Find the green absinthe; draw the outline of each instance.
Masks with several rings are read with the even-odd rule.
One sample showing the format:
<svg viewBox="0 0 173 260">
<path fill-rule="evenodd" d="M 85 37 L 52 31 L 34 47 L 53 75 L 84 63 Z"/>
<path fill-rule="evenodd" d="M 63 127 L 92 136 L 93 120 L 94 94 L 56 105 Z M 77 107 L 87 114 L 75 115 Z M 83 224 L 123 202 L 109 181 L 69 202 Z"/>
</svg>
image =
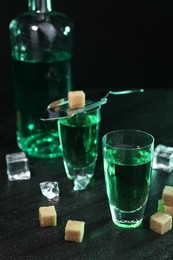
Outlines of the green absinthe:
<svg viewBox="0 0 173 260">
<path fill-rule="evenodd" d="M 147 151 L 143 150 L 136 152 L 136 156 L 132 156 L 129 161 L 129 157 L 127 155 L 127 160 L 122 165 L 121 160 L 116 154 L 116 150 L 112 149 L 106 149 L 104 157 L 104 167 L 106 184 L 108 197 L 110 204 L 123 211 L 133 212 L 134 210 L 138 209 L 143 206 L 146 202 L 148 197 L 148 193 L 150 184 L 151 164 L 151 153 Z"/>
<path fill-rule="evenodd" d="M 77 176 L 70 176 L 70 169 L 76 170 L 87 167 L 95 162 L 97 158 L 98 148 L 99 130 L 100 116 L 96 115 L 90 115 L 84 116 L 82 113 L 70 119 L 63 119 L 58 122 L 59 125 L 60 137 L 62 145 L 63 153 L 65 161 L 69 170 L 69 178 L 73 179 Z"/>
<path fill-rule="evenodd" d="M 28 0 L 28 11 L 21 14 L 12 20 L 9 25 L 11 45 L 11 53 L 13 64 L 15 95 L 17 126 L 17 138 L 18 146 L 29 155 L 40 158 L 53 158 L 62 155 L 62 153 L 59 142 L 57 123 L 56 121 L 46 122 L 41 121 L 40 118 L 49 104 L 53 101 L 66 97 L 68 92 L 72 89 L 72 83 L 71 62 L 73 54 L 73 24 L 67 16 L 61 13 L 52 10 L 52 0 Z"/>
<path fill-rule="evenodd" d="M 55 157 L 61 153 L 59 146 L 58 130 L 56 121 L 43 122 L 39 119 L 49 103 L 59 98 L 67 96 L 67 92 L 71 89 L 70 80 L 71 75 L 70 66 L 70 59 L 71 57 L 66 54 L 63 60 L 55 60 L 47 62 L 22 61 L 14 60 L 14 73 L 15 95 L 16 99 L 17 121 L 17 139 L 19 147 L 24 151 L 33 156 L 46 157 Z"/>
</svg>

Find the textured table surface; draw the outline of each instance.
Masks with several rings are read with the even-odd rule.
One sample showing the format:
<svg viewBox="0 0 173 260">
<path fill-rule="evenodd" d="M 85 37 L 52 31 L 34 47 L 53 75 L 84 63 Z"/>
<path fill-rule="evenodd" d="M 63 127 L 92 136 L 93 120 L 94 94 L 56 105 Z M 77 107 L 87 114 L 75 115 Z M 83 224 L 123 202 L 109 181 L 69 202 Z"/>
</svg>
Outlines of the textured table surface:
<svg viewBox="0 0 173 260">
<path fill-rule="evenodd" d="M 107 104 L 102 107 L 102 118 L 100 136 L 99 156 L 94 178 L 86 190 L 77 192 L 72 191 L 72 182 L 67 179 L 64 169 L 61 157 L 55 159 L 47 160 L 36 159 L 29 157 L 29 162 L 32 179 L 25 181 L 8 182 L 6 171 L 5 154 L 19 151 L 16 143 L 15 132 L 15 117 L 13 99 L 5 92 L 0 95 L 1 118 L 0 131 L 0 260 L 35 259 L 45 259 L 58 260 L 56 259 L 95 260 L 116 259 L 120 260 L 131 259 L 135 260 L 152 259 L 162 260 L 163 259 L 173 259 L 173 229 L 162 236 L 155 233 L 149 229 L 149 219 L 151 215 L 157 211 L 157 203 L 160 198 L 163 189 L 165 185 L 173 185 L 173 173 L 169 173 L 153 170 L 152 175 L 151 189 L 143 223 L 143 225 L 135 229 L 128 230 L 118 228 L 112 223 L 106 195 L 103 170 L 101 150 L 101 138 L 106 132 L 117 129 L 132 128 L 143 130 L 151 133 L 155 138 L 155 145 L 162 144 L 173 146 L 173 90 L 153 90 L 147 90 L 143 93 L 123 96 L 109 96 Z M 82 244 L 64 241 L 64 231 L 65 225 L 68 219 L 82 220 L 86 222 L 84 238 Z M 57 213 L 57 227 L 47 228 L 41 228 L 38 219 L 38 207 L 47 205 L 55 205 Z M 58 181 L 60 189 L 60 197 L 58 202 L 50 202 L 42 195 L 39 186 L 41 181 Z"/>
</svg>

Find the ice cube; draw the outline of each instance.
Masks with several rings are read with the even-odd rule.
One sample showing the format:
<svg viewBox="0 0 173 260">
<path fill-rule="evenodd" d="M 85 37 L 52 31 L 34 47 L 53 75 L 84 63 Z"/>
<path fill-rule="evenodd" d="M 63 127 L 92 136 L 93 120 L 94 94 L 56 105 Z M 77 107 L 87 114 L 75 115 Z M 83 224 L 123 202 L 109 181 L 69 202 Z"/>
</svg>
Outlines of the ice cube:
<svg viewBox="0 0 173 260">
<path fill-rule="evenodd" d="M 51 200 L 52 199 L 58 198 L 59 196 L 60 190 L 59 192 L 59 187 L 58 182 L 46 181 L 45 182 L 41 182 L 40 184 L 40 188 L 43 195 L 49 199 Z"/>
<path fill-rule="evenodd" d="M 7 170 L 8 179 L 11 181 L 20 180 L 27 180 L 31 178 L 31 174 L 29 169 L 28 160 L 25 153 L 23 152 L 18 152 L 20 153 L 15 153 L 7 154 L 5 158 L 6 158 Z"/>
<path fill-rule="evenodd" d="M 171 172 L 173 169 L 173 147 L 170 147 L 160 144 L 155 148 L 154 153 L 153 165 L 152 168 L 155 169 L 162 170 L 166 172 Z"/>
</svg>

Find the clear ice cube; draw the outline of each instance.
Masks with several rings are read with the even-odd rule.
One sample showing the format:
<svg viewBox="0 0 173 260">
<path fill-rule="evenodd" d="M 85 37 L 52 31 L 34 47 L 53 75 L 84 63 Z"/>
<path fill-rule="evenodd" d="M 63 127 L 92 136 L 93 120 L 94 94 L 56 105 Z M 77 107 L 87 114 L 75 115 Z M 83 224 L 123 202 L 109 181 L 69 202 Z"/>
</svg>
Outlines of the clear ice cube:
<svg viewBox="0 0 173 260">
<path fill-rule="evenodd" d="M 40 184 L 40 188 L 43 195 L 49 199 L 51 200 L 52 199 L 58 198 L 59 196 L 60 190 L 59 192 L 59 187 L 58 182 L 54 182 L 46 181 L 45 182 L 41 182 Z"/>
<path fill-rule="evenodd" d="M 173 147 L 170 147 L 160 144 L 155 148 L 154 153 L 153 165 L 152 168 L 155 169 L 162 170 L 167 172 L 171 172 L 173 169 Z"/>
<path fill-rule="evenodd" d="M 7 169 L 7 173 L 9 181 L 23 180 L 27 180 L 31 178 L 31 174 L 29 169 L 28 160 L 25 153 L 23 152 L 18 152 L 20 153 L 15 153 L 7 154 L 5 158 L 6 158 Z"/>
<path fill-rule="evenodd" d="M 73 189 L 76 191 L 80 190 L 84 190 L 86 188 L 90 181 L 90 178 L 88 176 L 78 175 L 77 175 L 74 181 L 74 185 Z"/>
</svg>

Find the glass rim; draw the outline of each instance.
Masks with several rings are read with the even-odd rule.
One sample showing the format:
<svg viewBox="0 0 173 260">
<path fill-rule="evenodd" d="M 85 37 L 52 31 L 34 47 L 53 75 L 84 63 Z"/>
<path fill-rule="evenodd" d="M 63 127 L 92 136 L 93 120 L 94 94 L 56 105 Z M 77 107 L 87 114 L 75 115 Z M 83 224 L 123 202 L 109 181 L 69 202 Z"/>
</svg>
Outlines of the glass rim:
<svg viewBox="0 0 173 260">
<path fill-rule="evenodd" d="M 60 118 L 56 121 L 60 122 L 58 121 L 62 122 L 61 121 L 63 122 L 67 120 L 71 120 L 71 119 L 76 117 L 77 116 L 81 114 L 85 115 L 99 111 L 99 115 L 101 116 L 101 106 L 96 106 L 98 107 L 89 110 L 74 114 L 73 116 L 65 118 Z"/>
<path fill-rule="evenodd" d="M 59 119 L 60 120 L 65 119 L 69 119 L 76 116 L 80 114 L 88 114 L 92 112 L 94 113 L 95 112 L 100 110 L 101 108 L 101 106 L 97 106 L 99 107 L 96 107 L 92 109 L 78 113 L 74 114 L 72 117 Z"/>
<path fill-rule="evenodd" d="M 110 147 L 114 149 L 123 150 L 138 150 L 146 148 L 151 145 L 154 144 L 155 138 L 149 133 L 145 131 L 137 129 L 118 129 L 120 130 L 115 130 L 108 132 L 104 135 L 103 134 L 102 141 L 102 142 L 105 146 Z M 144 134 L 147 136 L 149 136 L 151 138 L 151 142 L 148 143 L 150 144 L 140 146 L 140 147 L 129 148 L 125 147 L 118 147 L 110 145 L 106 143 L 106 137 L 111 134 L 116 133 L 120 133 L 122 132 L 136 132 Z"/>
<path fill-rule="evenodd" d="M 89 113 L 93 111 L 93 112 L 97 110 L 100 110 L 101 108 L 101 106 L 98 106 L 94 108 L 83 112 L 84 113 Z"/>
</svg>

